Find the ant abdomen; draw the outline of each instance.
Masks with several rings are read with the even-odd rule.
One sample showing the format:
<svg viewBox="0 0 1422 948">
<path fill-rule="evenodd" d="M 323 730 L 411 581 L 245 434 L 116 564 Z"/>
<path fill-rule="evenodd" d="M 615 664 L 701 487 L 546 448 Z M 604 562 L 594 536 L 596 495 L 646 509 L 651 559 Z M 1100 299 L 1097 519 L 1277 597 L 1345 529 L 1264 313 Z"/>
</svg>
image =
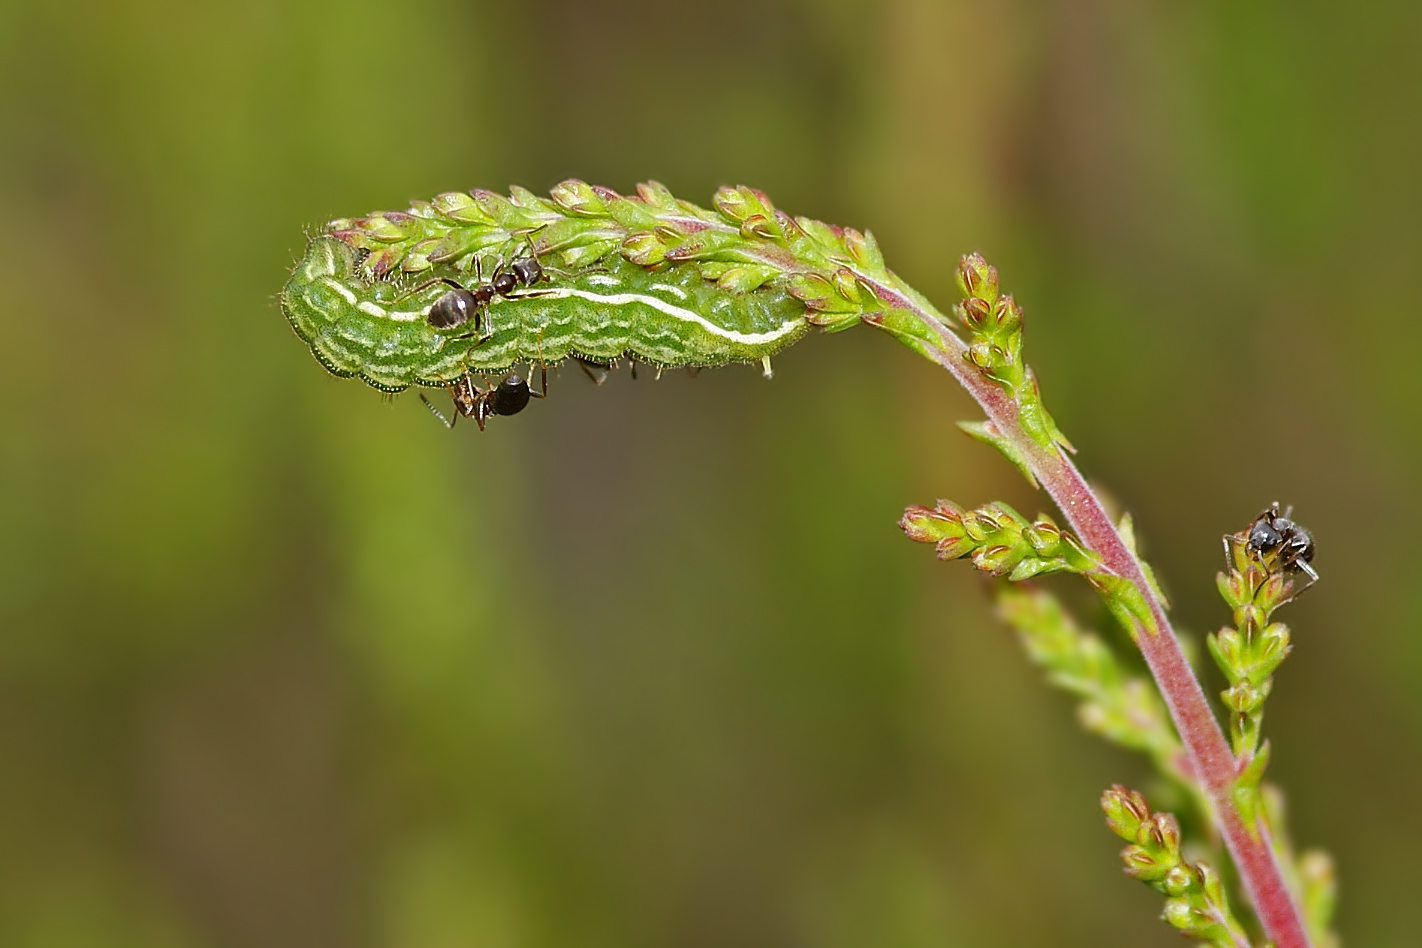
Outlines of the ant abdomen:
<svg viewBox="0 0 1422 948">
<path fill-rule="evenodd" d="M 451 290 L 439 297 L 431 307 L 427 315 L 427 323 L 434 328 L 443 330 L 457 327 L 477 318 L 480 307 L 479 301 L 471 291 L 461 287 Z"/>
</svg>

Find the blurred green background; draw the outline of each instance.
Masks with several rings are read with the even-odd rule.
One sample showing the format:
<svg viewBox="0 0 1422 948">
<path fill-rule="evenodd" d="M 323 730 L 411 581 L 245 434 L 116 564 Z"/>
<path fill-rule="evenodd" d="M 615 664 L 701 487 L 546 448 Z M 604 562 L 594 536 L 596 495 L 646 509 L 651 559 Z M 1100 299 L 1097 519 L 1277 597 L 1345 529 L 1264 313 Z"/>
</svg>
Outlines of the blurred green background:
<svg viewBox="0 0 1422 948">
<path fill-rule="evenodd" d="M 952 428 L 977 413 L 946 374 L 870 330 L 811 337 L 777 359 L 773 382 L 747 367 L 591 385 L 574 369 L 521 417 L 445 431 L 410 394 L 393 400 L 320 369 L 273 303 L 307 235 L 325 221 L 469 187 L 546 189 L 570 175 L 625 191 L 651 177 L 703 205 L 723 182 L 757 185 L 789 212 L 874 230 L 893 268 L 946 308 L 958 254 L 981 249 L 1028 310 L 1028 355 L 1084 469 L 1133 514 L 1183 628 L 1202 634 L 1228 619 L 1213 589 L 1221 542 L 1277 497 L 1316 533 L 1322 583 L 1287 614 L 1297 639 L 1266 720 L 1298 843 L 1327 847 L 1339 861 L 1342 934 L 1350 945 L 1411 946 L 1422 808 L 1419 600 L 1422 294 L 1422 7 L 1415 3 L 1011 3 L 724 0 L 718 4 L 369 2 L 0 4 L 0 328 L 0 945 L 484 947 L 1177 945 L 1154 894 L 1123 877 L 1095 800 L 1111 781 L 1151 786 L 1143 763 L 1084 734 L 990 614 L 988 592 L 964 564 L 940 564 L 894 527 L 907 502 L 1008 500 L 1029 514 L 1045 505 L 1001 458 Z M 1087 621 L 1105 627 L 1090 600 L 1063 585 Z"/>
</svg>

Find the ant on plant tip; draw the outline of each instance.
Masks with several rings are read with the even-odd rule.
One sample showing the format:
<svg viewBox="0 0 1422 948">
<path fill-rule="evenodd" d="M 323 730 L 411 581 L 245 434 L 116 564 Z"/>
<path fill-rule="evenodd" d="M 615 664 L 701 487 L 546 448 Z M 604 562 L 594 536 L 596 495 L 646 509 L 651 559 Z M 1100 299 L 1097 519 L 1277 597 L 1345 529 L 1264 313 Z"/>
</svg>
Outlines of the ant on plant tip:
<svg viewBox="0 0 1422 948">
<path fill-rule="evenodd" d="M 1311 533 L 1291 519 L 1292 507 L 1280 511 L 1280 505 L 1276 500 L 1255 519 L 1247 531 L 1225 538 L 1227 563 L 1230 559 L 1231 540 L 1242 544 L 1245 555 L 1255 560 L 1272 572 L 1301 572 L 1309 577 L 1308 583 L 1300 589 L 1300 593 L 1318 581 L 1319 575 L 1311 563 L 1315 548 Z"/>
</svg>

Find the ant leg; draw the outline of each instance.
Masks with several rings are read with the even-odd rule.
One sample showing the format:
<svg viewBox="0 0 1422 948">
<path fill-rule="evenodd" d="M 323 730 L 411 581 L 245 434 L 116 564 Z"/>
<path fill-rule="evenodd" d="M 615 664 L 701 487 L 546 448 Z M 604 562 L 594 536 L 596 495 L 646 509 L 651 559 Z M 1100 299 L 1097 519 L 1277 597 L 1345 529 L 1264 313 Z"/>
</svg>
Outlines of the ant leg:
<svg viewBox="0 0 1422 948">
<path fill-rule="evenodd" d="M 439 277 L 427 281 L 407 291 L 396 298 L 393 302 L 399 302 L 436 284 L 443 283 L 455 289 L 468 289 L 452 279 L 444 277 Z"/>
<path fill-rule="evenodd" d="M 476 308 L 473 316 L 474 332 L 457 338 L 468 338 L 477 337 L 478 341 L 473 345 L 476 347 L 489 340 L 493 334 L 492 330 L 489 325 L 488 310 L 487 304 Z M 475 282 L 476 286 L 483 284 L 481 259 L 476 253 L 473 258 L 475 273 Z M 480 430 L 484 429 L 481 423 Z"/>
<path fill-rule="evenodd" d="M 586 360 L 581 357 L 573 356 L 581 369 L 594 384 L 600 386 L 606 381 L 611 367 Z"/>
<path fill-rule="evenodd" d="M 1315 585 L 1319 578 L 1317 571 L 1308 563 L 1298 563 L 1294 568 L 1304 573 L 1309 577 L 1308 582 L 1296 588 L 1292 588 L 1293 581 L 1290 580 L 1291 587 L 1288 598 L 1283 600 L 1279 605 L 1293 601 Z"/>
<path fill-rule="evenodd" d="M 539 262 L 541 268 L 546 276 L 554 276 L 564 279 L 573 279 L 583 274 L 596 271 L 606 271 L 607 267 L 599 262 L 595 262 L 576 271 L 570 271 L 543 264 L 542 260 L 531 239 L 532 234 L 536 233 L 548 225 L 540 225 L 540 227 L 532 231 L 527 235 L 530 239 L 528 240 L 530 251 Z"/>
<path fill-rule="evenodd" d="M 546 363 L 544 362 L 541 350 L 541 338 L 543 330 L 540 328 L 536 337 L 536 347 L 538 355 L 538 365 L 540 373 L 540 387 L 541 391 L 534 392 L 530 383 L 529 387 L 529 392 L 532 397 L 541 398 L 545 398 L 547 393 L 546 368 Z M 532 367 L 532 363 L 530 364 L 529 372 L 531 384 Z"/>
<path fill-rule="evenodd" d="M 473 401 L 474 417 L 481 432 L 485 430 L 486 421 L 489 416 L 495 413 L 493 400 L 495 392 L 495 386 L 491 384 L 489 378 L 481 372 L 481 378 L 484 384 L 484 389 L 480 390 L 474 387 L 471 378 L 470 387 L 476 394 Z"/>
<path fill-rule="evenodd" d="M 457 341 L 474 338 L 478 341 L 470 348 L 475 348 L 489 341 L 493 336 L 492 328 L 489 327 L 487 318 L 480 320 L 476 315 L 476 328 L 478 328 L 478 323 L 482 323 L 485 331 L 481 333 L 479 332 L 466 333 L 459 336 L 451 337 L 449 341 Z"/>
<path fill-rule="evenodd" d="M 542 255 L 535 245 L 533 237 L 550 225 L 545 223 L 526 230 L 521 235 L 527 244 L 530 255 L 537 261 L 546 278 L 554 276 L 564 279 L 572 279 L 585 273 L 596 271 L 606 271 L 607 267 L 599 263 L 595 263 L 576 271 L 569 271 L 545 265 L 542 260 Z M 551 247 L 542 253 L 551 252 Z"/>
<path fill-rule="evenodd" d="M 539 252 L 536 247 L 533 240 L 534 236 L 546 229 L 550 224 L 544 223 L 531 228 L 523 229 L 515 235 L 522 238 L 528 249 L 530 255 L 536 260 L 539 258 Z"/>
<path fill-rule="evenodd" d="M 476 348 L 491 339 L 494 333 L 489 317 L 488 305 L 476 307 L 472 319 L 475 331 L 450 338 L 450 342 L 473 338 L 477 339 L 472 348 Z"/>
<path fill-rule="evenodd" d="M 459 416 L 457 410 L 453 415 L 451 419 L 446 419 L 444 415 L 426 398 L 422 391 L 418 396 L 425 405 L 448 429 L 452 429 Z"/>
<path fill-rule="evenodd" d="M 475 332 L 460 338 L 478 337 L 472 348 L 476 348 L 491 339 L 493 335 L 493 330 L 490 322 L 488 304 L 486 303 L 476 311 L 474 318 L 474 326 Z M 475 267 L 476 285 L 483 284 L 481 257 L 476 253 L 473 258 Z M 479 429 L 483 430 L 482 422 Z M 497 266 L 494 271 L 497 275 Z"/>
<path fill-rule="evenodd" d="M 572 279 L 585 273 L 591 272 L 595 270 L 604 270 L 607 268 L 594 265 L 575 272 L 566 271 L 561 269 L 548 266 L 544 266 L 540 263 L 545 274 L 556 276 L 563 279 Z"/>
</svg>

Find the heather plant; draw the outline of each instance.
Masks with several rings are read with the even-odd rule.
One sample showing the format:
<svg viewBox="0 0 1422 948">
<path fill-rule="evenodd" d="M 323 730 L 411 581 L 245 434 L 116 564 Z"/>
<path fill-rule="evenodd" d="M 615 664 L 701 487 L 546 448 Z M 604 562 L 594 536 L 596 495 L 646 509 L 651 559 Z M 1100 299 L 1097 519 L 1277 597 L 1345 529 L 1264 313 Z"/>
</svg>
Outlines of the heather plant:
<svg viewBox="0 0 1422 948">
<path fill-rule="evenodd" d="M 956 271 L 961 298 L 948 318 L 887 268 L 872 234 L 787 215 L 750 187 L 723 188 L 709 210 L 677 199 L 659 184 L 642 185 L 633 197 L 569 180 L 543 198 L 526 191 L 447 193 L 407 209 L 332 221 L 310 243 L 280 299 L 289 321 L 327 369 L 391 392 L 414 386 L 449 389 L 457 412 L 477 419 L 517 413 L 537 394 L 513 369 L 523 363 L 542 371 L 571 357 L 595 374 L 626 359 L 655 369 L 743 362 L 763 364 L 814 327 L 833 332 L 861 324 L 877 327 L 949 371 L 982 407 L 984 418 L 960 424 L 966 434 L 995 447 L 1056 504 L 1062 523 L 1043 513 L 1029 519 L 1001 501 L 970 509 L 946 500 L 907 508 L 900 524 L 910 539 L 932 544 L 941 559 L 962 559 L 1002 580 L 998 609 L 1051 682 L 1078 697 L 1083 726 L 1122 746 L 1145 753 L 1204 828 L 1199 839 L 1185 839 L 1175 814 L 1155 810 L 1140 792 L 1116 784 L 1101 797 L 1108 828 L 1129 843 L 1122 854 L 1126 872 L 1166 896 L 1162 918 L 1184 934 L 1226 948 L 1336 945 L 1329 928 L 1335 888 L 1329 859 L 1316 851 L 1296 856 L 1284 823 L 1282 793 L 1263 781 L 1271 750 L 1260 729 L 1273 676 L 1291 648 L 1288 629 L 1273 614 L 1314 581 L 1309 534 L 1275 504 L 1225 542 L 1226 569 L 1217 582 L 1235 622 L 1207 639 L 1208 650 L 1229 683 L 1221 698 L 1230 724 L 1227 738 L 1169 622 L 1167 600 L 1137 548 L 1130 515 L 1114 519 L 1071 461 L 1072 447 L 1049 414 L 1023 352 L 1024 312 L 981 256 L 964 256 Z M 1080 629 L 1054 595 L 1029 581 L 1048 573 L 1075 573 L 1088 583 L 1140 652 L 1152 677 L 1130 675 L 1104 638 Z M 1231 906 L 1230 882 L 1237 882 L 1244 900 Z"/>
</svg>

